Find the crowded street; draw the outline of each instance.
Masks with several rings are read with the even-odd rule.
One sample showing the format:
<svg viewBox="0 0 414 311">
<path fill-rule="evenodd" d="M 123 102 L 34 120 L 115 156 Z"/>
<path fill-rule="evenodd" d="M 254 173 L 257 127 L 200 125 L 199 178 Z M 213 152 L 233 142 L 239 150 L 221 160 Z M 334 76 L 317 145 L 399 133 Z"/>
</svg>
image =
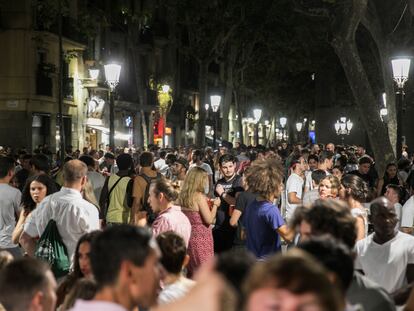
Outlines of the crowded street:
<svg viewBox="0 0 414 311">
<path fill-rule="evenodd" d="M 0 311 L 414 311 L 414 82 L 411 63 L 414 55 L 414 0 L 319 0 L 239 0 L 235 1 L 167 0 L 21 0 L 0 2 L 0 240 Z"/>
</svg>

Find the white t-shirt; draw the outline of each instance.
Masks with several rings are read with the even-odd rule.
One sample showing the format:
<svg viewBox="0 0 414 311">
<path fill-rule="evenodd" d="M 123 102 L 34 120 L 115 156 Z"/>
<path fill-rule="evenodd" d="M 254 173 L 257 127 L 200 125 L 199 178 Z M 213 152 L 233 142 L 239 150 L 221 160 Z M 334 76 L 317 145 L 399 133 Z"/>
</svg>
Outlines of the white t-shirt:
<svg viewBox="0 0 414 311">
<path fill-rule="evenodd" d="M 394 206 L 397 217 L 398 218 L 398 222 L 396 226 L 396 228 L 398 231 L 401 226 L 402 209 L 404 207 L 399 203 L 395 203 Z"/>
<path fill-rule="evenodd" d="M 168 285 L 165 285 L 158 297 L 158 303 L 161 304 L 166 304 L 176 300 L 186 295 L 189 290 L 195 285 L 195 281 L 189 279 L 184 277 L 180 277 L 180 279 L 173 283 Z"/>
<path fill-rule="evenodd" d="M 310 190 L 304 193 L 303 198 L 303 205 L 311 205 L 317 200 L 320 198 L 319 191 L 318 189 L 312 189 L 314 190 Z"/>
<path fill-rule="evenodd" d="M 305 172 L 305 189 L 306 187 L 308 191 L 311 190 L 315 189 L 314 188 L 312 180 L 312 170 L 311 172 L 310 170 Z M 331 172 L 326 171 L 326 176 L 332 175 L 329 173 Z"/>
<path fill-rule="evenodd" d="M 389 241 L 381 245 L 373 241 L 374 232 L 366 238 L 357 242 L 355 248 L 357 255 L 355 262 L 355 269 L 364 271 L 365 275 L 371 280 L 377 283 L 390 293 L 394 292 L 407 284 L 406 275 L 406 269 L 408 264 L 414 264 L 414 237 L 402 232 L 397 232 L 396 236 Z"/>
<path fill-rule="evenodd" d="M 305 172 L 305 187 L 307 191 L 313 190 L 314 189 L 312 179 L 312 172 L 313 171 L 309 170 Z"/>
<path fill-rule="evenodd" d="M 401 223 L 401 227 L 406 227 L 411 228 L 413 227 L 414 215 L 414 196 L 411 196 L 406 202 L 403 207 L 402 210 Z"/>
<path fill-rule="evenodd" d="M 208 163 L 202 162 L 202 164 L 200 165 L 195 164 L 195 163 L 190 165 L 189 170 L 190 170 L 195 167 L 197 166 L 203 169 L 207 172 L 208 175 L 213 175 L 212 169 L 211 169 L 210 165 L 206 164 Z"/>
<path fill-rule="evenodd" d="M 154 166 L 157 171 L 161 174 L 165 176 L 169 167 L 166 163 L 165 159 L 164 159 L 161 158 L 154 162 Z"/>
<path fill-rule="evenodd" d="M 17 247 L 18 245 L 13 244 L 12 239 L 12 234 L 16 224 L 16 215 L 20 215 L 21 208 L 20 204 L 21 198 L 21 194 L 19 190 L 10 186 L 7 184 L 0 184 L 0 249 L 4 249 Z"/>
<path fill-rule="evenodd" d="M 292 173 L 289 177 L 286 184 L 286 192 L 287 196 L 286 207 L 286 216 L 285 216 L 288 221 L 292 218 L 296 208 L 299 204 L 295 204 L 289 203 L 289 193 L 295 192 L 298 199 L 302 200 L 302 196 L 304 181 L 298 174 L 294 173 Z"/>
<path fill-rule="evenodd" d="M 99 202 L 101 192 L 105 182 L 105 177 L 101 174 L 97 172 L 93 171 L 88 171 L 87 174 L 88 179 L 92 185 L 93 190 L 96 198 L 98 201 Z"/>
</svg>

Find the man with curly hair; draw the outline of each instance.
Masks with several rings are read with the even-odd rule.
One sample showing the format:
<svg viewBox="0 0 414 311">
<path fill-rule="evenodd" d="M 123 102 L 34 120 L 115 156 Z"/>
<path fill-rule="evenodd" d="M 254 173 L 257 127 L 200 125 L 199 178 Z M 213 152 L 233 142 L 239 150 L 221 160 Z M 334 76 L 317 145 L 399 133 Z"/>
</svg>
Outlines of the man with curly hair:
<svg viewBox="0 0 414 311">
<path fill-rule="evenodd" d="M 253 253 L 259 259 L 263 259 L 281 250 L 281 243 L 280 236 L 287 241 L 291 241 L 294 236 L 294 232 L 288 228 L 283 219 L 278 208 L 274 203 L 275 199 L 278 198 L 281 192 L 283 179 L 282 167 L 279 161 L 275 159 L 269 159 L 265 160 L 259 160 L 254 162 L 245 177 L 249 191 L 256 193 L 258 197 L 246 209 L 243 221 L 246 231 L 247 239 L 246 243 L 247 249 Z"/>
</svg>

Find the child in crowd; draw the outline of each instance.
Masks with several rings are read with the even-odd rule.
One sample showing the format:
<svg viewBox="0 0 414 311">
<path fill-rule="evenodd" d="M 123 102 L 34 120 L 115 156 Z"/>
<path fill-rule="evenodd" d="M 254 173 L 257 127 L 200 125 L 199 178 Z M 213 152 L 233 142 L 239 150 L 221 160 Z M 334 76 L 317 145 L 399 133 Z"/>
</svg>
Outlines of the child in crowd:
<svg viewBox="0 0 414 311">
<path fill-rule="evenodd" d="M 187 250 L 185 242 L 183 238 L 171 231 L 160 234 L 157 237 L 157 242 L 162 254 L 161 261 L 166 273 L 162 281 L 163 287 L 158 297 L 158 304 L 165 304 L 176 300 L 182 297 L 194 286 L 195 282 L 187 278 L 182 274 L 182 270 L 185 268 L 189 261 L 189 257 L 187 254 Z"/>
</svg>

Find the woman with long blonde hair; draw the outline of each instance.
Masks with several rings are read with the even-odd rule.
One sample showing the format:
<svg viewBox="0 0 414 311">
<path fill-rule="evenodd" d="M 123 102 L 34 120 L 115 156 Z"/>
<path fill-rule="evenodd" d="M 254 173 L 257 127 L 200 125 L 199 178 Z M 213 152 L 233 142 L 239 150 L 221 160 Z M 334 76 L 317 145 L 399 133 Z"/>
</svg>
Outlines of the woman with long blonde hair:
<svg viewBox="0 0 414 311">
<path fill-rule="evenodd" d="M 188 173 L 183 183 L 179 197 L 179 202 L 185 215 L 187 216 L 191 224 L 191 232 L 188 249 L 188 253 L 190 257 L 190 261 L 188 267 L 189 276 L 191 277 L 195 271 L 202 263 L 207 261 L 214 256 L 214 248 L 211 224 L 214 222 L 218 206 L 220 205 L 220 199 L 218 198 L 213 201 L 210 208 L 206 194 L 209 192 L 209 182 L 207 173 L 202 168 L 194 167 Z"/>
</svg>

